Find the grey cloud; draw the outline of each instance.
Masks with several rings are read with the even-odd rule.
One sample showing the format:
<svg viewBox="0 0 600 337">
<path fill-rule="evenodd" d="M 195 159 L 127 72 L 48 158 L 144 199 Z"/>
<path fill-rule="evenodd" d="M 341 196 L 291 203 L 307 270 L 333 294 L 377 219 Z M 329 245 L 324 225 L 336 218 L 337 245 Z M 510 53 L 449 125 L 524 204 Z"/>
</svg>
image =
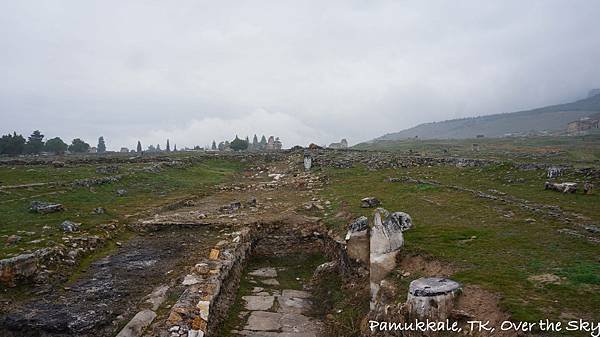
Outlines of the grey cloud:
<svg viewBox="0 0 600 337">
<path fill-rule="evenodd" d="M 82 137 L 92 141 L 104 134 L 112 148 L 135 145 L 131 142 L 157 143 L 167 136 L 182 145 L 208 144 L 214 137 L 226 138 L 242 132 L 249 123 L 262 132 L 281 136 L 286 145 L 330 142 L 346 136 L 352 144 L 428 121 L 517 110 L 581 98 L 590 88 L 600 86 L 600 42 L 598 38 L 600 3 L 592 0 L 562 1 L 266 1 L 239 2 L 225 1 L 69 1 L 28 1 L 0 3 L 0 76 L 0 132 L 16 131 L 27 133 L 38 128 L 51 136 Z M 272 119 L 253 125 L 248 116 Z M 298 130 L 289 129 L 300 123 Z"/>
</svg>

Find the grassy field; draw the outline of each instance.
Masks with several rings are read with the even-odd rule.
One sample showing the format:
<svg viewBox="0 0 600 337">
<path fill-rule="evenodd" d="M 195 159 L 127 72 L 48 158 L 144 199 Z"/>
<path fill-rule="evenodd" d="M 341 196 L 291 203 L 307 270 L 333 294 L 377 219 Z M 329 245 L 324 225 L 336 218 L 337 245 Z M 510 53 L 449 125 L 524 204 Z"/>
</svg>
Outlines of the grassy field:
<svg viewBox="0 0 600 337">
<path fill-rule="evenodd" d="M 382 141 L 370 144 L 364 143 L 354 146 L 355 149 L 370 150 L 377 150 L 418 153 L 430 155 L 443 155 L 460 156 L 476 158 L 505 159 L 517 159 L 521 161 L 539 161 L 559 163 L 567 163 L 579 165 L 600 164 L 600 133 L 583 136 L 564 137 L 550 136 L 495 138 L 464 139 L 448 140 L 426 140 L 412 139 L 393 141 Z M 473 144 L 478 144 L 480 151 L 473 151 Z"/>
<path fill-rule="evenodd" d="M 405 211 L 412 216 L 415 228 L 405 233 L 405 252 L 423 254 L 453 265 L 458 271 L 451 277 L 466 284 L 475 284 L 502 295 L 501 305 L 517 320 L 531 320 L 571 316 L 599 320 L 600 316 L 600 245 L 583 239 L 562 234 L 558 230 L 570 226 L 557 219 L 524 210 L 520 207 L 480 198 L 471 193 L 434 185 L 403 182 L 388 182 L 386 178 L 406 176 L 424 179 L 434 179 L 441 182 L 485 191 L 490 188 L 538 203 L 557 205 L 564 209 L 579 212 L 596 224 L 600 223 L 599 195 L 563 194 L 543 190 L 544 175 L 542 171 L 514 171 L 510 166 L 501 165 L 485 168 L 426 167 L 392 170 L 369 171 L 363 168 L 325 170 L 330 180 L 322 196 L 326 200 L 331 200 L 335 208 L 328 213 L 327 224 L 341 234 L 345 233 L 345 221 L 333 217 L 342 205 L 355 216 L 364 215 L 372 219 L 373 209 L 360 209 L 360 198 L 373 195 L 382 201 L 383 207 L 391 211 Z M 562 278 L 557 284 L 532 282 L 529 277 L 542 274 L 552 274 Z M 508 176 L 523 179 L 518 183 L 508 183 Z"/>
<path fill-rule="evenodd" d="M 130 217 L 138 212 L 173 202 L 182 198 L 191 198 L 208 192 L 210 187 L 223 181 L 240 170 L 243 166 L 239 162 L 212 159 L 184 167 L 163 167 L 159 173 L 144 172 L 139 169 L 150 164 L 119 164 L 123 178 L 117 182 L 89 187 L 74 187 L 69 183 L 76 179 L 105 176 L 95 172 L 97 164 L 84 164 L 59 168 L 48 166 L 0 166 L 0 180 L 3 185 L 11 185 L 47 182 L 60 182 L 64 184 L 12 189 L 0 190 L 0 237 L 6 238 L 14 233 L 23 238 L 14 245 L 6 246 L 3 239 L 0 248 L 0 258 L 51 245 L 55 242 L 61 242 L 61 238 L 64 234 L 59 226 L 65 219 L 81 224 L 82 234 L 86 232 L 92 234 L 98 230 L 98 225 L 110 223 L 128 223 Z M 53 213 L 45 215 L 29 212 L 29 204 L 34 200 L 61 203 L 65 208 L 64 212 Z M 105 214 L 94 214 L 93 210 L 98 207 L 106 208 Z M 119 188 L 127 191 L 126 196 L 118 196 L 116 192 Z"/>
</svg>

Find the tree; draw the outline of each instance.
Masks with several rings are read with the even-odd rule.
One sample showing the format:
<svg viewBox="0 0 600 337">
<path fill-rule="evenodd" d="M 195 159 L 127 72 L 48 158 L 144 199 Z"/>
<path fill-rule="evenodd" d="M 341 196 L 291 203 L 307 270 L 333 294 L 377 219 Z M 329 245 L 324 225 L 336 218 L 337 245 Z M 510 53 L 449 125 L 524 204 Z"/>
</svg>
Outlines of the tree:
<svg viewBox="0 0 600 337">
<path fill-rule="evenodd" d="M 137 146 L 137 153 L 141 153 L 142 151 L 142 146 L 140 141 L 138 139 Z"/>
<path fill-rule="evenodd" d="M 11 134 L 5 135 L 0 138 L 0 154 L 15 155 L 19 155 L 23 153 L 25 149 L 25 142 L 26 144 L 25 138 L 21 135 L 17 135 L 15 131 Z"/>
<path fill-rule="evenodd" d="M 263 135 L 261 138 L 259 145 L 259 149 L 262 150 L 264 150 L 266 147 L 267 141 L 265 136 Z"/>
<path fill-rule="evenodd" d="M 84 153 L 89 151 L 90 147 L 90 145 L 82 140 L 78 138 L 74 139 L 73 139 L 72 143 L 68 148 L 69 151 L 75 153 Z"/>
<path fill-rule="evenodd" d="M 62 154 L 67 150 L 68 146 L 61 138 L 57 137 L 56 137 L 46 141 L 45 147 L 45 151 L 50 152 L 52 152 L 56 154 Z"/>
<path fill-rule="evenodd" d="M 177 147 L 175 143 L 174 146 L 173 151 L 176 152 L 177 152 Z"/>
<path fill-rule="evenodd" d="M 230 148 L 235 151 L 239 151 L 246 150 L 248 147 L 248 142 L 244 140 L 238 138 L 237 134 L 235 138 L 230 144 Z"/>
<path fill-rule="evenodd" d="M 39 130 L 35 130 L 28 138 L 28 140 L 25 146 L 25 152 L 28 153 L 33 154 L 37 154 L 41 152 L 43 150 L 44 146 L 43 139 L 44 137 Z"/>
<path fill-rule="evenodd" d="M 97 151 L 99 153 L 105 153 L 106 151 L 106 145 L 103 136 L 100 136 L 98 140 Z"/>
<path fill-rule="evenodd" d="M 217 149 L 217 148 L 215 140 L 213 140 L 211 148 L 211 150 L 216 151 Z"/>
<path fill-rule="evenodd" d="M 161 152 L 162 151 L 159 144 L 156 145 L 156 150 L 157 152 Z"/>
<path fill-rule="evenodd" d="M 225 144 L 224 142 L 220 142 L 218 145 L 218 150 L 220 151 L 224 151 L 225 149 Z"/>
<path fill-rule="evenodd" d="M 170 150 L 169 139 L 167 139 L 166 147 L 166 151 L 169 152 L 170 152 Z"/>
<path fill-rule="evenodd" d="M 258 150 L 259 144 L 258 139 L 256 133 L 253 138 L 251 146 L 248 147 L 252 150 Z"/>
<path fill-rule="evenodd" d="M 156 152 L 156 148 L 152 145 L 149 145 L 147 149 L 148 152 Z"/>
</svg>

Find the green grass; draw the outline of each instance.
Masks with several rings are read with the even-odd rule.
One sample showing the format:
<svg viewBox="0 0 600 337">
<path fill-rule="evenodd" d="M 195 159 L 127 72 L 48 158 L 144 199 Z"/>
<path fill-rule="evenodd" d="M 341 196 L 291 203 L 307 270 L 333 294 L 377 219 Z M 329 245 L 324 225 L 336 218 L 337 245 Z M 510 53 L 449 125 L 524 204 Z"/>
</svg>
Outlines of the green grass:
<svg viewBox="0 0 600 337">
<path fill-rule="evenodd" d="M 597 283 L 600 272 L 597 258 L 600 251 L 600 246 L 582 239 L 560 234 L 557 230 L 568 226 L 553 218 L 546 218 L 518 207 L 479 198 L 468 192 L 461 192 L 447 188 L 413 183 L 387 182 L 388 177 L 408 176 L 433 179 L 452 184 L 483 189 L 494 186 L 498 179 L 503 180 L 508 168 L 497 167 L 479 171 L 447 167 L 370 171 L 363 168 L 325 170 L 330 180 L 321 198 L 332 201 L 334 208 L 330 214 L 335 214 L 343 202 L 355 216 L 364 215 L 372 219 L 373 209 L 360 208 L 360 199 L 365 196 L 374 196 L 381 200 L 383 207 L 391 211 L 404 211 L 412 216 L 415 227 L 405 233 L 405 251 L 429 255 L 441 261 L 453 264 L 459 271 L 452 277 L 461 282 L 478 285 L 502 295 L 501 305 L 517 320 L 533 320 L 543 318 L 557 318 L 563 311 L 578 313 L 583 317 L 600 318 L 600 288 Z M 540 202 L 552 201 L 556 205 L 581 212 L 597 223 L 600 219 L 597 209 L 597 196 L 567 195 L 539 190 L 539 173 L 527 171 L 510 171 L 511 175 L 531 180 L 532 186 L 506 184 L 502 186 L 505 191 Z M 550 273 L 566 277 L 560 285 L 538 284 L 528 280 L 529 276 Z M 343 237 L 346 223 L 329 217 L 324 222 Z M 527 218 L 536 218 L 536 223 L 526 222 Z"/>
<path fill-rule="evenodd" d="M 17 234 L 23 238 L 18 244 L 10 247 L 0 246 L 0 258 L 52 244 L 52 241 L 59 242 L 64 234 L 58 227 L 62 221 L 68 220 L 83 224 L 80 229 L 92 233 L 96 231 L 98 225 L 108 223 L 127 223 L 131 215 L 146 210 L 173 202 L 181 198 L 190 198 L 207 193 L 210 187 L 223 181 L 242 169 L 243 165 L 238 162 L 219 160 L 209 160 L 184 168 L 165 168 L 161 173 L 151 173 L 130 171 L 123 179 L 115 183 L 97 186 L 90 188 L 66 186 L 46 186 L 22 189 L 12 189 L 0 195 L 0 234 L 5 236 Z M 32 200 L 39 200 L 64 204 L 66 211 L 44 215 L 30 212 L 28 208 Z M 70 175 L 63 172 L 59 179 L 69 181 L 86 177 L 88 173 L 95 177 L 95 165 L 88 167 L 84 165 L 72 169 Z M 42 180 L 52 176 L 54 168 L 36 166 L 35 171 Z M 96 206 L 106 208 L 106 213 L 99 215 L 91 213 Z M 117 196 L 116 189 L 127 189 L 127 194 L 122 197 Z M 21 182 L 39 181 L 28 175 Z M 13 179 L 6 179 L 0 174 L 0 181 Z M 4 173 L 13 169 L 4 167 Z M 44 226 L 50 227 L 44 230 Z"/>
<path fill-rule="evenodd" d="M 373 143 L 364 143 L 356 145 L 353 149 L 368 150 L 381 150 L 429 155 L 452 156 L 460 156 L 478 158 L 489 158 L 525 161 L 535 161 L 579 163 L 587 165 L 593 163 L 597 165 L 600 160 L 600 134 L 596 133 L 590 135 L 573 137 L 561 136 L 544 136 L 497 138 L 428 140 L 414 139 L 391 141 L 381 141 Z M 479 144 L 480 151 L 473 151 L 472 144 Z"/>
</svg>

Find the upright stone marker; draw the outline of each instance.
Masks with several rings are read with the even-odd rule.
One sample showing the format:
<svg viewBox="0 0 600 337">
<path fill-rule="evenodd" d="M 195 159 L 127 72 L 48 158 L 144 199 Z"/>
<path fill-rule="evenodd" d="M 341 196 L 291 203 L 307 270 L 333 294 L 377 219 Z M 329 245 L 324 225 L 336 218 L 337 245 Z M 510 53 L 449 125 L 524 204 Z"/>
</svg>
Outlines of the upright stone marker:
<svg viewBox="0 0 600 337">
<path fill-rule="evenodd" d="M 370 245 L 370 278 L 371 300 L 370 304 L 371 310 L 375 309 L 378 292 L 381 286 L 381 282 L 396 266 L 396 257 L 404 242 L 402 232 L 411 228 L 412 224 L 411 218 L 407 213 L 399 212 L 395 212 L 391 214 L 386 210 L 379 207 L 375 213 L 373 226 L 371 230 Z"/>
<path fill-rule="evenodd" d="M 306 153 L 304 155 L 304 167 L 305 171 L 309 171 L 311 169 L 312 165 L 312 157 L 310 154 Z"/>
</svg>

